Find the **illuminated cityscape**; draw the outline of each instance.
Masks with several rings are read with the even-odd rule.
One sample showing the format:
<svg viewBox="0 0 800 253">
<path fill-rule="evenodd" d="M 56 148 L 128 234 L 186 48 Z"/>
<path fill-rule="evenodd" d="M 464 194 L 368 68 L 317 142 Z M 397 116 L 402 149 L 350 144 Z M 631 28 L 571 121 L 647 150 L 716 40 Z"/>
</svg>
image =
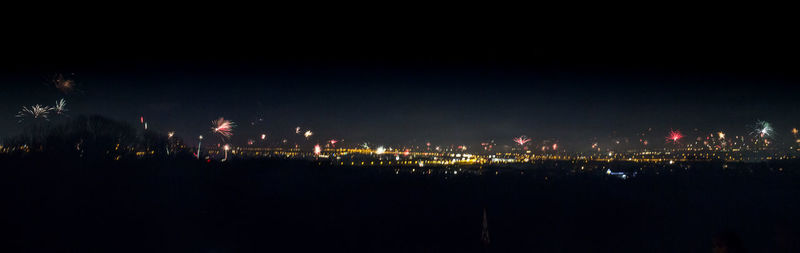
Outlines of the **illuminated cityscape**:
<svg viewBox="0 0 800 253">
<path fill-rule="evenodd" d="M 0 61 L 0 179 L 6 215 L 0 252 L 767 252 L 800 252 L 800 132 L 800 74 L 798 43 L 787 28 L 773 31 L 774 23 L 725 26 L 730 20 L 716 20 L 713 25 L 690 24 L 680 28 L 672 21 L 664 31 L 631 18 L 641 28 L 615 33 L 616 25 L 585 31 L 564 28 L 561 34 L 546 35 L 541 29 L 551 23 L 504 31 L 509 26 L 482 24 L 458 29 L 459 19 L 441 27 L 428 23 L 429 34 L 415 28 L 406 34 L 384 25 L 355 32 L 327 21 L 285 35 L 276 29 L 306 19 L 300 16 L 268 24 L 264 21 L 226 24 L 216 15 L 202 15 L 213 24 L 201 25 L 192 20 L 147 27 L 148 14 L 139 14 L 132 25 L 82 32 L 88 26 L 51 22 L 55 29 L 30 29 L 44 36 L 6 34 L 8 49 Z M 65 13 L 63 23 L 75 18 Z"/>
</svg>

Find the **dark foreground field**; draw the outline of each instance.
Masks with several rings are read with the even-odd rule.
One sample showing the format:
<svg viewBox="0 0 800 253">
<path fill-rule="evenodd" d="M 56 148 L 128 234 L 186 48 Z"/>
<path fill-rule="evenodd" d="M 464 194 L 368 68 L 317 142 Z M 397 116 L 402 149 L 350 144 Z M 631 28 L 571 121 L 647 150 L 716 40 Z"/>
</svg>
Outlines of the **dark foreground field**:
<svg viewBox="0 0 800 253">
<path fill-rule="evenodd" d="M 738 236 L 749 252 L 796 252 L 800 222 L 800 187 L 797 164 L 737 165 L 723 171 L 718 165 L 694 165 L 688 170 L 678 166 L 667 168 L 649 168 L 626 180 L 607 175 L 601 170 L 572 173 L 573 165 L 543 165 L 524 168 L 490 168 L 480 175 L 463 171 L 457 175 L 437 173 L 436 169 L 429 175 L 407 169 L 323 166 L 302 162 L 276 161 L 236 161 L 225 164 L 200 162 L 191 160 L 106 162 L 58 161 L 38 158 L 25 160 L 3 158 L 0 179 L 2 194 L 2 251 L 11 252 L 484 252 L 678 252 L 711 252 L 713 236 L 726 232 Z M 480 240 L 483 209 L 487 210 L 491 242 L 485 250 Z M 635 165 L 608 165 L 616 169 L 632 171 Z"/>
</svg>

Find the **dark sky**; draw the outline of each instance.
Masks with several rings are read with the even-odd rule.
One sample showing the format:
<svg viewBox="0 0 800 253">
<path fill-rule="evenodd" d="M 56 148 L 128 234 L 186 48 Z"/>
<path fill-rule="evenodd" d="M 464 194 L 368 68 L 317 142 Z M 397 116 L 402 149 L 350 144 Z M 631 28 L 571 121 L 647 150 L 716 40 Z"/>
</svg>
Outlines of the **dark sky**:
<svg viewBox="0 0 800 253">
<path fill-rule="evenodd" d="M 346 143 L 370 142 L 384 144 L 424 143 L 473 145 L 492 138 L 501 144 L 510 144 L 513 136 L 525 134 L 537 140 L 556 137 L 566 148 L 583 149 L 592 137 L 627 136 L 653 127 L 659 142 L 670 128 L 745 133 L 748 125 L 760 119 L 773 122 L 779 135 L 800 124 L 798 43 L 786 30 L 771 26 L 716 25 L 663 27 L 640 26 L 616 30 L 599 27 L 579 29 L 522 30 L 502 26 L 454 27 L 443 25 L 422 30 L 373 27 L 346 30 L 335 27 L 318 27 L 312 30 L 294 29 L 196 27 L 178 24 L 143 28 L 132 26 L 110 29 L 55 29 L 63 32 L 52 34 L 24 30 L 4 47 L 0 75 L 3 91 L 0 95 L 0 137 L 20 131 L 14 115 L 22 105 L 49 104 L 65 96 L 71 115 L 98 114 L 133 123 L 143 114 L 153 129 L 176 131 L 179 136 L 209 135 L 210 121 L 222 115 L 240 124 L 232 141 L 240 144 L 266 131 L 273 139 L 291 135 L 295 125 L 312 129 L 318 137 L 344 139 Z M 56 72 L 72 76 L 78 83 L 76 92 L 63 94 L 46 83 Z"/>
</svg>

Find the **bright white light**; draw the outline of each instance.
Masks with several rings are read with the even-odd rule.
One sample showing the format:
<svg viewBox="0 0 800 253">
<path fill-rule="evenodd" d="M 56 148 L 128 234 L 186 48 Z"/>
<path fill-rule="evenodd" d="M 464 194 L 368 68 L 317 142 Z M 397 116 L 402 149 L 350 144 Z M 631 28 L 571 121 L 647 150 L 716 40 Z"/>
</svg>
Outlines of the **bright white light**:
<svg viewBox="0 0 800 253">
<path fill-rule="evenodd" d="M 386 150 L 385 149 L 383 146 L 381 146 L 377 148 L 375 152 L 377 153 L 375 154 L 381 155 L 379 154 L 384 154 Z"/>
</svg>

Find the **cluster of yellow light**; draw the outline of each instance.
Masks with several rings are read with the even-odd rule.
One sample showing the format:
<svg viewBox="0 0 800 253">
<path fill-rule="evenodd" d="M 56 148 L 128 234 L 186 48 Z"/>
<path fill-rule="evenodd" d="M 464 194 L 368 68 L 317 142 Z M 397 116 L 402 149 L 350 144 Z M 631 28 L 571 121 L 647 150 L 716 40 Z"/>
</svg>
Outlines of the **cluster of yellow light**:
<svg viewBox="0 0 800 253">
<path fill-rule="evenodd" d="M 142 156 L 146 155 L 150 154 L 148 155 L 153 155 L 154 153 L 154 151 L 144 152 L 146 151 L 139 151 L 134 154 L 137 156 Z"/>
</svg>

